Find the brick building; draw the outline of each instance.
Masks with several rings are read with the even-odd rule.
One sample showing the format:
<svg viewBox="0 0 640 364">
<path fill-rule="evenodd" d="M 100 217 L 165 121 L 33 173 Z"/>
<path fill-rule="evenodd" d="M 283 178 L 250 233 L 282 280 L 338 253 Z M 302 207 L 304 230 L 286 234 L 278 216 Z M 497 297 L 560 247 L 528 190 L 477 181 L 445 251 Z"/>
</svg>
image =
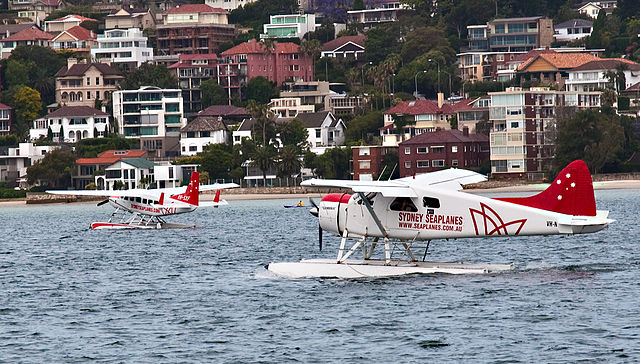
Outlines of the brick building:
<svg viewBox="0 0 640 364">
<path fill-rule="evenodd" d="M 398 147 L 392 146 L 352 146 L 353 174 L 353 180 L 377 180 L 383 171 L 383 163 L 385 155 L 390 151 L 394 150 L 398 151 Z"/>
<path fill-rule="evenodd" d="M 432 132 L 426 132 L 400 143 L 398 148 L 400 177 L 436 171 L 444 168 L 451 167 L 471 169 L 478 169 L 484 161 L 489 160 L 489 139 L 486 135 L 478 134 L 469 134 L 466 128 L 462 131 L 456 130 L 439 130 Z"/>
</svg>

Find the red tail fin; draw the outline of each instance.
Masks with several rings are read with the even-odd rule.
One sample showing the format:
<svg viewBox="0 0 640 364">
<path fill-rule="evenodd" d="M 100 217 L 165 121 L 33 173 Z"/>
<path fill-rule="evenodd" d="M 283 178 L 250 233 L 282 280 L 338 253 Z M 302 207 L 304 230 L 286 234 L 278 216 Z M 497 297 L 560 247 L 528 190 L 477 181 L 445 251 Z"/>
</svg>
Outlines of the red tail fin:
<svg viewBox="0 0 640 364">
<path fill-rule="evenodd" d="M 220 190 L 217 190 L 215 196 L 213 200 L 213 202 L 217 202 L 216 203 L 220 201 Z"/>
<path fill-rule="evenodd" d="M 199 172 L 196 171 L 192 172 L 190 181 L 185 192 L 177 195 L 171 196 L 171 198 L 176 200 L 196 206 L 200 205 L 199 204 Z"/>
<path fill-rule="evenodd" d="M 594 191 L 591 177 L 586 163 L 580 160 L 576 160 L 563 169 L 550 186 L 542 192 L 534 196 L 522 198 L 496 198 L 499 200 L 569 215 L 592 216 L 596 216 L 596 209 Z"/>
</svg>

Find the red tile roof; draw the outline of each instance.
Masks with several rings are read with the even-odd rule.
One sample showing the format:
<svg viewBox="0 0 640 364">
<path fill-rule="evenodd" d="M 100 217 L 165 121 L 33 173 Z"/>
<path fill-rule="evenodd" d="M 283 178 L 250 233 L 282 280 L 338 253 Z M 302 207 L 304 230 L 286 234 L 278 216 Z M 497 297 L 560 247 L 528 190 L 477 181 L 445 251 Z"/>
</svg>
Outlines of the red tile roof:
<svg viewBox="0 0 640 364">
<path fill-rule="evenodd" d="M 222 55 L 253 54 L 259 53 L 260 54 L 264 53 L 263 42 L 258 42 L 254 39 L 247 42 L 242 43 L 223 52 L 222 51 Z M 275 49 L 273 53 L 283 53 L 287 54 L 298 53 L 298 45 L 294 43 L 282 43 L 274 42 Z"/>
<path fill-rule="evenodd" d="M 439 108 L 436 102 L 429 100 L 413 100 L 411 101 L 406 101 L 386 111 L 385 114 L 403 114 L 412 115 L 435 114 L 452 114 L 456 111 L 448 104 L 443 104 L 441 108 Z"/>
<path fill-rule="evenodd" d="M 212 105 L 201 111 L 196 115 L 201 116 L 239 116 L 250 117 L 249 112 L 245 108 L 239 107 L 232 105 Z"/>
<path fill-rule="evenodd" d="M 8 109 L 12 109 L 11 107 L 4 104 L 0 103 L 0 110 Z"/>
<path fill-rule="evenodd" d="M 574 71 L 599 70 L 612 70 L 616 69 L 619 65 L 624 64 L 628 70 L 636 71 L 640 70 L 640 64 L 634 62 L 630 60 L 619 58 L 611 58 L 607 59 L 600 59 L 588 62 L 571 70 Z"/>
<path fill-rule="evenodd" d="M 219 8 L 214 8 L 208 5 L 204 4 L 185 4 L 169 9 L 162 14 L 190 13 L 216 13 L 227 14 L 226 10 Z"/>
<path fill-rule="evenodd" d="M 61 4 L 62 2 L 62 0 L 40 0 L 40 4 L 41 3 L 47 6 L 57 6 Z"/>
<path fill-rule="evenodd" d="M 590 61 L 599 60 L 599 58 L 587 53 L 561 53 L 556 52 L 552 53 L 543 53 L 529 59 L 518 67 L 518 71 L 522 71 L 538 59 L 543 59 L 557 69 L 571 69 L 582 65 Z"/>
<path fill-rule="evenodd" d="M 544 49 L 537 49 L 531 50 L 526 53 L 518 54 L 515 56 L 513 60 L 509 61 L 510 62 L 523 62 L 528 60 L 541 54 L 554 53 L 556 53 L 556 51 L 546 48 Z"/>
<path fill-rule="evenodd" d="M 141 158 L 146 156 L 147 152 L 143 150 L 109 150 L 99 154 L 97 158 L 80 158 L 76 160 L 76 164 L 85 164 L 108 165 L 116 162 L 121 159 L 132 158 Z"/>
<path fill-rule="evenodd" d="M 365 43 L 366 37 L 365 35 L 358 35 L 354 36 L 345 36 L 339 37 L 333 40 L 323 44 L 323 50 L 327 51 L 331 51 L 336 49 L 340 47 L 349 42 L 357 44 L 364 47 Z"/>
<path fill-rule="evenodd" d="M 80 15 L 70 14 L 63 17 L 52 20 L 50 21 L 56 21 L 56 22 L 60 21 L 64 21 L 72 18 L 76 18 L 77 19 L 82 21 L 80 22 L 89 21 L 97 22 L 98 20 L 81 16 Z"/>
<path fill-rule="evenodd" d="M 25 29 L 1 40 L 4 42 L 9 41 L 26 41 L 45 40 L 49 40 L 54 39 L 52 35 L 42 31 L 35 27 L 30 27 L 32 28 Z"/>
<path fill-rule="evenodd" d="M 213 53 L 208 53 L 210 54 L 181 54 L 179 55 L 179 59 L 180 61 L 187 60 L 217 60 L 218 56 L 217 55 Z"/>
<path fill-rule="evenodd" d="M 98 36 L 91 31 L 81 26 L 75 26 L 73 27 L 68 29 L 62 32 L 57 36 L 54 39 L 58 37 L 61 34 L 66 32 L 68 34 L 74 38 L 78 40 L 87 40 L 96 39 L 97 37 Z"/>
<path fill-rule="evenodd" d="M 445 143 L 474 142 L 489 142 L 489 136 L 481 134 L 469 134 L 465 136 L 462 131 L 456 130 L 437 130 L 432 132 L 426 132 L 415 136 L 398 144 L 400 146 L 422 144 Z"/>
</svg>

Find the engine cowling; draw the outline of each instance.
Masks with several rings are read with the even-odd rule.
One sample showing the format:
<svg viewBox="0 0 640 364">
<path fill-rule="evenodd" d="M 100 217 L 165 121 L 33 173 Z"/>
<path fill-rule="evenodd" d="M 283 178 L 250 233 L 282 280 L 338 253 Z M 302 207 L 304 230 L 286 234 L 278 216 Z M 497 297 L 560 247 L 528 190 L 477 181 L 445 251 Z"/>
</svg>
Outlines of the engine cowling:
<svg viewBox="0 0 640 364">
<path fill-rule="evenodd" d="M 341 235 L 345 227 L 347 214 L 346 209 L 347 209 L 347 205 L 352 197 L 352 195 L 344 193 L 332 193 L 324 196 L 319 205 L 318 212 L 319 223 L 322 229 L 326 231 Z"/>
</svg>

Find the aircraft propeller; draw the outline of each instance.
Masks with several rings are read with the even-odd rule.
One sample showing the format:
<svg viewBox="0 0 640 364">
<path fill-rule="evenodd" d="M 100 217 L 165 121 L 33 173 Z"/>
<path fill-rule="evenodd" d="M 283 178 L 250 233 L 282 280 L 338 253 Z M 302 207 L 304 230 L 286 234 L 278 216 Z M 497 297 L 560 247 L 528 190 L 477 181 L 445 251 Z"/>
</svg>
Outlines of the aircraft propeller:
<svg viewBox="0 0 640 364">
<path fill-rule="evenodd" d="M 316 217 L 318 217 L 319 209 L 318 205 L 316 203 L 313 199 L 309 198 L 310 203 L 314 206 L 311 210 L 310 208 L 310 213 Z M 322 228 L 319 223 L 318 226 L 318 236 L 319 250 L 322 251 L 323 242 L 322 241 Z"/>
<path fill-rule="evenodd" d="M 97 204 L 97 206 L 101 206 L 109 202 L 109 199 L 106 199 L 102 201 Z"/>
</svg>

